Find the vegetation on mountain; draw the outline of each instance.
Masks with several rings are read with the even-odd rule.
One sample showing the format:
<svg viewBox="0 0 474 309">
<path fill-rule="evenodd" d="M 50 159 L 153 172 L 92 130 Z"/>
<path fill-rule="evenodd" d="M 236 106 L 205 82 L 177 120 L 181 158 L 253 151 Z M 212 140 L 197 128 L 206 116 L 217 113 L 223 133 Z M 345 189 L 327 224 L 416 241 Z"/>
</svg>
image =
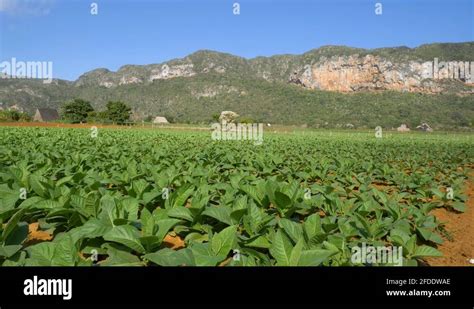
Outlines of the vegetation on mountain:
<svg viewBox="0 0 474 309">
<path fill-rule="evenodd" d="M 39 107 L 59 108 L 66 102 L 76 98 L 88 101 L 95 110 L 104 110 L 108 101 L 124 101 L 131 107 L 134 114 L 140 115 L 142 119 L 151 119 L 158 115 L 171 119 L 175 122 L 198 123 L 207 123 L 214 120 L 213 116 L 224 110 L 233 110 L 245 119 L 273 123 L 301 125 L 316 127 L 343 127 L 350 123 L 356 127 L 397 127 L 403 122 L 412 127 L 427 121 L 434 129 L 474 128 L 474 103 L 472 87 L 461 82 L 447 81 L 442 83 L 444 91 L 440 94 L 436 94 L 396 91 L 364 91 L 348 93 L 307 89 L 298 85 L 288 83 L 288 79 L 294 70 L 300 69 L 307 63 L 314 63 L 325 57 L 358 55 L 363 56 L 369 54 L 382 57 L 388 61 L 401 62 L 414 60 L 427 61 L 436 58 L 446 61 L 468 61 L 474 52 L 474 42 L 431 44 L 415 48 L 399 47 L 367 50 L 342 46 L 325 46 L 300 55 L 283 55 L 246 59 L 228 54 L 205 50 L 194 53 L 182 59 L 175 59 L 162 64 L 122 66 L 116 73 L 105 69 L 98 69 L 84 74 L 75 82 L 56 80 L 49 84 L 34 80 L 0 79 L 0 100 L 5 106 L 18 105 L 31 114 Z M 162 70 L 164 65 L 177 68 L 173 76 L 150 79 L 156 70 Z M 107 114 L 93 112 L 90 118 L 103 119 Z"/>
</svg>

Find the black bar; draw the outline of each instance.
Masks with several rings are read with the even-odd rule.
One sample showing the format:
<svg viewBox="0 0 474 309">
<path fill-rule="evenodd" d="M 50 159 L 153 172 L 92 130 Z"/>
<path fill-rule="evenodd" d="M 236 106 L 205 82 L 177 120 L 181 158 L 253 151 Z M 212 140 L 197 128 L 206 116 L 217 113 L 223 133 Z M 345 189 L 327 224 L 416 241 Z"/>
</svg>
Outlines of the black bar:
<svg viewBox="0 0 474 309">
<path fill-rule="evenodd" d="M 80 267 L 70 268 L 52 267 L 46 268 L 24 267 L 1 267 L 0 272 L 0 308 L 9 309 L 8 304 L 54 304 L 66 306 L 76 304 L 137 304 L 141 303 L 174 304 L 218 304 L 222 303 L 231 304 L 268 304 L 273 303 L 293 305 L 301 303 L 322 304 L 385 304 L 389 305 L 408 304 L 421 304 L 433 306 L 455 304 L 457 308 L 473 308 L 474 300 L 474 267 L 393 267 L 389 268 L 375 267 L 358 267 L 308 268 L 292 267 L 284 268 L 272 267 L 264 268 L 218 267 L 211 268 L 199 267 L 178 268 L 168 267 L 133 268 L 125 267 Z M 25 296 L 23 292 L 25 279 L 33 279 L 33 275 L 43 279 L 72 279 L 72 300 L 63 300 L 62 296 Z M 386 290 L 450 290 L 451 296 L 386 296 Z M 424 284 L 399 286 L 386 284 L 387 279 L 450 279 L 450 285 Z"/>
</svg>

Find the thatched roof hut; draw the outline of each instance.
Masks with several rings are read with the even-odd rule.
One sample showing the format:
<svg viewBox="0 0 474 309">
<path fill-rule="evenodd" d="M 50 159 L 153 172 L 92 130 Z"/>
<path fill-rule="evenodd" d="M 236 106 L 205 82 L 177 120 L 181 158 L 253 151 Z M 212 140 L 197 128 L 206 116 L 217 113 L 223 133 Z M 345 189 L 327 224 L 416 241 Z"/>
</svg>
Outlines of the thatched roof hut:
<svg viewBox="0 0 474 309">
<path fill-rule="evenodd" d="M 47 108 L 41 108 L 37 109 L 33 119 L 35 121 L 43 122 L 47 122 L 54 121 L 59 119 L 59 115 L 57 111 L 58 110 Z"/>
</svg>

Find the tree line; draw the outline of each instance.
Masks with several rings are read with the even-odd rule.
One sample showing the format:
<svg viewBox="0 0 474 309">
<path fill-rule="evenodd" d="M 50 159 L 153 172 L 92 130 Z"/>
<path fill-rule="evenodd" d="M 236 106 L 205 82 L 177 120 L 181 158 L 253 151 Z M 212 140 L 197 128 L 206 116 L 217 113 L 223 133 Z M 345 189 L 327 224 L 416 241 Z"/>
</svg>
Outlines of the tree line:
<svg viewBox="0 0 474 309">
<path fill-rule="evenodd" d="M 106 105 L 106 109 L 102 111 L 95 111 L 90 102 L 82 99 L 75 99 L 72 101 L 64 104 L 61 109 L 61 115 L 64 120 L 71 123 L 81 123 L 92 122 L 105 123 L 124 124 L 130 120 L 131 112 L 131 107 L 124 103 L 119 101 L 109 101 Z"/>
</svg>

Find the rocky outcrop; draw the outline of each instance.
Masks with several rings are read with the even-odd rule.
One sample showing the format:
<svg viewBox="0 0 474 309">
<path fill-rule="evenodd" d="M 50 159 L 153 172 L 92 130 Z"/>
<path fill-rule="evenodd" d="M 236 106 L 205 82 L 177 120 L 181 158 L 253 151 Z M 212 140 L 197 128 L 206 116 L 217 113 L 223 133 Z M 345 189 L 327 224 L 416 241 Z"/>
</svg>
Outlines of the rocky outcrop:
<svg viewBox="0 0 474 309">
<path fill-rule="evenodd" d="M 425 76 L 425 68 L 424 64 L 415 61 L 396 63 L 387 60 L 377 56 L 367 55 L 362 57 L 358 55 L 353 55 L 349 56 L 336 56 L 329 58 L 324 58 L 314 64 L 305 65 L 300 71 L 293 72 L 289 79 L 291 83 L 297 84 L 307 88 L 314 89 L 344 92 L 387 90 L 438 93 L 444 90 L 439 85 L 431 80 L 427 80 Z"/>
<path fill-rule="evenodd" d="M 171 65 L 165 64 L 158 68 L 151 70 L 150 75 L 148 79 L 150 81 L 162 79 L 166 79 L 178 77 L 189 77 L 195 75 L 196 73 L 193 68 L 194 67 L 192 63 L 185 63 L 183 64 Z"/>
<path fill-rule="evenodd" d="M 471 95 L 467 80 L 462 78 L 451 78 L 447 66 L 440 69 L 435 76 L 429 74 L 434 60 L 425 55 L 421 57 L 416 55 L 417 49 L 403 48 L 396 48 L 368 50 L 337 46 L 326 46 L 301 55 L 280 55 L 269 57 L 259 57 L 251 59 L 246 59 L 228 54 L 210 51 L 199 51 L 184 58 L 171 60 L 160 64 L 142 65 L 127 65 L 122 67 L 116 72 L 112 72 L 106 69 L 98 69 L 82 75 L 73 85 L 78 86 L 102 86 L 108 88 L 132 84 L 151 84 L 155 81 L 177 78 L 186 78 L 208 74 L 231 76 L 232 75 L 250 79 L 261 79 L 271 82 L 287 82 L 305 88 L 340 92 L 389 91 L 414 92 L 436 94 L 448 91 Z M 204 91 L 199 97 L 213 96 L 212 92 Z M 474 50 L 474 45 L 466 43 L 464 48 Z M 447 80 L 452 81 L 451 86 L 445 85 Z M 474 68 L 474 63 L 471 63 L 471 72 Z M 455 55 L 451 60 L 456 60 Z"/>
<path fill-rule="evenodd" d="M 232 123 L 240 116 L 238 114 L 232 111 L 222 111 L 219 117 L 219 121 L 221 122 Z"/>
</svg>

